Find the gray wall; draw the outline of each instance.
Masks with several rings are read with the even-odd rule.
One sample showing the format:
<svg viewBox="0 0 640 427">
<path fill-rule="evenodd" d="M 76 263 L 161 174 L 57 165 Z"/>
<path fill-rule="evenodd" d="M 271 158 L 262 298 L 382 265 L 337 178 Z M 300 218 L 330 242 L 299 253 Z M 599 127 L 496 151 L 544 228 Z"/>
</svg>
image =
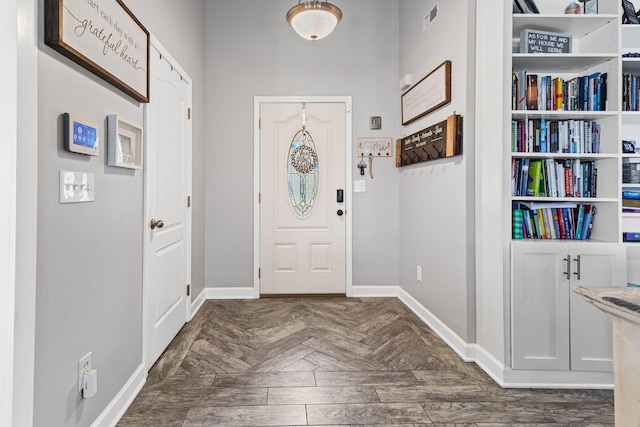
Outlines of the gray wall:
<svg viewBox="0 0 640 427">
<path fill-rule="evenodd" d="M 115 113 L 134 123 L 143 124 L 143 109 L 140 104 L 43 44 L 43 1 L 39 2 L 40 30 L 38 64 L 38 156 L 38 224 L 34 426 L 89 426 L 114 398 L 142 361 L 142 294 L 143 172 L 106 166 L 106 145 L 105 116 Z M 152 31 L 158 31 L 158 37 L 173 54 L 194 80 L 194 86 L 202 90 L 204 73 L 202 59 L 204 26 L 202 2 L 148 1 L 146 5 L 131 2 L 137 17 Z M 66 111 L 99 123 L 101 142 L 100 157 L 89 157 L 66 152 L 62 146 L 61 115 Z M 58 203 L 58 174 L 60 169 L 95 173 L 95 201 L 91 203 L 62 205 Z M 98 370 L 99 390 L 94 399 L 82 400 L 77 390 L 77 361 L 88 352 L 93 352 L 93 367 Z M 202 115 L 197 125 L 194 117 L 194 154 L 202 152 Z M 200 112 L 204 109 L 204 98 L 194 90 Z M 202 164 L 194 161 L 194 169 L 202 174 Z M 202 280 L 202 264 L 193 271 Z"/>
<path fill-rule="evenodd" d="M 463 116 L 463 155 L 401 168 L 399 180 L 400 202 L 400 286 L 467 342 L 475 342 L 474 247 L 475 243 L 473 218 L 474 200 L 474 91 L 473 80 L 467 76 L 474 76 L 474 53 L 475 2 L 463 0 L 439 1 L 439 15 L 422 33 L 422 18 L 435 6 L 436 0 L 401 0 L 400 5 L 400 58 L 399 75 L 412 74 L 415 83 L 448 58 L 452 63 L 452 102 L 401 129 L 401 135 L 406 136 L 444 120 L 455 111 Z M 417 282 L 416 271 L 418 264 L 423 269 L 423 282 Z"/>
<path fill-rule="evenodd" d="M 285 14 L 295 3 L 288 0 L 248 0 L 244 1 L 206 2 L 207 135 L 206 150 L 206 223 L 215 225 L 206 228 L 206 283 L 208 287 L 252 287 L 253 251 L 253 96 L 334 95 L 349 95 L 353 97 L 353 139 L 361 136 L 396 136 L 398 132 L 399 105 L 398 78 L 398 0 L 337 0 L 333 2 L 343 10 L 343 21 L 328 38 L 314 42 L 304 41 L 286 25 Z M 367 178 L 367 192 L 353 195 L 353 285 L 396 285 L 398 281 L 398 175 L 392 159 L 377 159 L 374 166 L 374 180 Z M 368 117 L 381 114 L 383 127 L 380 131 L 369 131 Z M 358 170 L 353 161 L 354 178 L 359 179 Z"/>
</svg>

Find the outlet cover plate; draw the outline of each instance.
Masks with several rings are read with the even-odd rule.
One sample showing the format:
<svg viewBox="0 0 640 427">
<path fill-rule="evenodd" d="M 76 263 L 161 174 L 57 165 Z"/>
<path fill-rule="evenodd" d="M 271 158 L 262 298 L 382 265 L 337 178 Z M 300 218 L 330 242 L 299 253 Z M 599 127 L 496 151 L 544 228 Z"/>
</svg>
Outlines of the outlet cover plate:
<svg viewBox="0 0 640 427">
<path fill-rule="evenodd" d="M 91 369 L 92 357 L 92 353 L 90 352 L 83 357 L 78 361 L 78 392 L 82 392 L 83 386 L 83 373 Z"/>
</svg>

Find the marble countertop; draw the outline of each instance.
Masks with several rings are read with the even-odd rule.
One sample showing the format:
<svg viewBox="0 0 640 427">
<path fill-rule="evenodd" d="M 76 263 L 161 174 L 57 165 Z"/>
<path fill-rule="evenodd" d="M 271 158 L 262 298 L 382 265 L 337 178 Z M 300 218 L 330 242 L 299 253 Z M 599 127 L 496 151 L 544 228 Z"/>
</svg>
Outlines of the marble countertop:
<svg viewBox="0 0 640 427">
<path fill-rule="evenodd" d="M 577 286 L 573 291 L 578 294 L 583 296 L 586 300 L 592 303 L 602 310 L 612 315 L 620 317 L 635 323 L 640 324 L 640 288 L 622 287 L 587 287 Z"/>
</svg>

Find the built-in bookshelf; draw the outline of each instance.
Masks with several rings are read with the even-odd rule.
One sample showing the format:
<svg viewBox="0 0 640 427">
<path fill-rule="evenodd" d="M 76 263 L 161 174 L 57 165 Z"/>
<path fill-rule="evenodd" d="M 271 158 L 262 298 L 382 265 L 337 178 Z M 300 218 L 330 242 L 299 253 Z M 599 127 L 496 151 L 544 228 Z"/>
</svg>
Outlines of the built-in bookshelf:
<svg viewBox="0 0 640 427">
<path fill-rule="evenodd" d="M 621 238 L 620 182 L 621 178 L 620 109 L 618 90 L 621 81 L 620 16 L 618 2 L 611 0 L 599 0 L 598 14 L 564 14 L 564 5 L 556 1 L 537 1 L 540 14 L 513 14 L 511 144 L 511 195 L 513 239 L 570 240 L 589 240 L 605 242 L 619 242 Z M 526 30 L 571 36 L 571 53 L 521 53 L 521 34 Z M 571 232 L 562 231 L 563 225 L 571 227 Z M 588 234 L 584 227 L 589 220 Z M 528 174 L 532 164 L 534 174 Z"/>
<path fill-rule="evenodd" d="M 640 159 L 640 152 L 623 154 L 622 141 L 640 133 L 640 112 L 622 112 L 623 72 L 630 72 L 640 65 L 636 58 L 630 55 L 623 58 L 624 49 L 631 49 L 640 39 L 637 28 L 622 28 L 620 0 L 597 0 L 597 14 L 564 14 L 567 3 L 554 0 L 534 0 L 540 13 L 512 14 L 512 96 L 510 108 L 510 139 L 506 142 L 509 166 L 505 165 L 505 185 L 510 186 L 508 202 L 512 226 L 510 246 L 511 300 L 511 365 L 515 372 L 537 371 L 554 378 L 561 373 L 581 384 L 605 384 L 612 381 L 604 374 L 612 371 L 612 322 L 571 291 L 578 286 L 625 286 L 627 279 L 627 245 L 623 245 L 623 230 L 635 222 L 640 232 L 640 214 L 622 213 L 623 166 L 628 179 L 631 161 Z M 522 52 L 535 51 L 537 47 L 529 37 L 537 32 L 556 34 L 555 38 L 571 36 L 571 52 L 557 53 L 521 53 L 521 32 L 530 43 Z M 640 183 L 627 188 L 640 191 Z"/>
</svg>

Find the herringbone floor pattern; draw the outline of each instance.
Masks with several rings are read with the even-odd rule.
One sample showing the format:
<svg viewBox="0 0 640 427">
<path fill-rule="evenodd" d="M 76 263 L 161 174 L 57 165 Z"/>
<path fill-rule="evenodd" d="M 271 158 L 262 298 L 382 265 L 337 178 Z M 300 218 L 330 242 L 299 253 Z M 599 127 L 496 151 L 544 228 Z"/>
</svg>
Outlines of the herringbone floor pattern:
<svg viewBox="0 0 640 427">
<path fill-rule="evenodd" d="M 283 298 L 274 299 L 207 301 L 192 321 L 185 325 L 150 372 L 145 386 L 119 423 L 120 427 L 137 426 L 177 427 L 198 426 L 382 425 L 539 425 L 544 426 L 577 425 L 613 425 L 613 393 L 609 391 L 583 390 L 510 390 L 499 388 L 476 364 L 463 362 L 451 349 L 396 298 Z"/>
</svg>

